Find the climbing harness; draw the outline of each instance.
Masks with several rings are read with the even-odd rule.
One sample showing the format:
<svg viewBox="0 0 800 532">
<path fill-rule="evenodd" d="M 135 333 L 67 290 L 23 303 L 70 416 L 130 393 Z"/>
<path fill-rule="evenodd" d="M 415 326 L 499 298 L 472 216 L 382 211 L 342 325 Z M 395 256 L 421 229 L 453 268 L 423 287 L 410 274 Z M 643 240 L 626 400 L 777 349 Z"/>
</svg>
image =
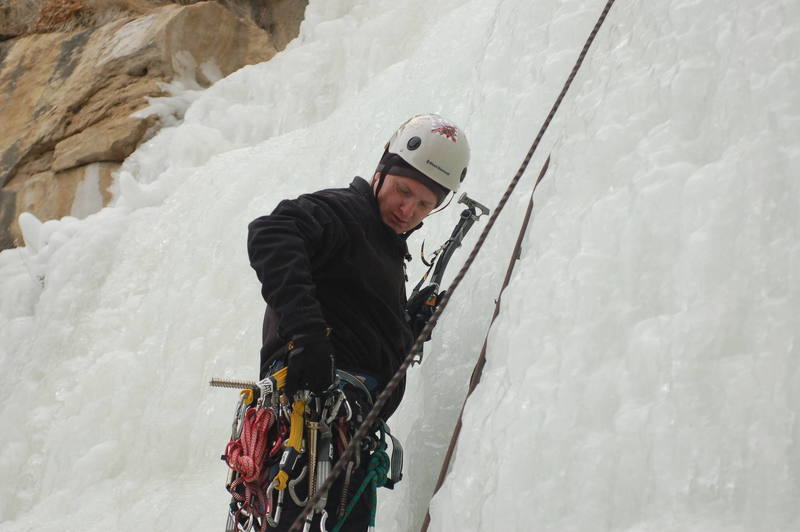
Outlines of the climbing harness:
<svg viewBox="0 0 800 532">
<path fill-rule="evenodd" d="M 290 532 L 299 532 L 301 524 L 311 510 L 330 489 L 334 481 L 347 467 L 347 463 L 352 460 L 358 447 L 376 421 L 381 410 L 399 385 L 408 369 L 421 351 L 423 343 L 429 335 L 474 261 L 514 190 L 521 179 L 544 134 L 547 130 L 580 68 L 587 53 L 615 0 L 608 0 L 584 45 L 573 68 L 517 172 L 512 179 L 483 230 L 465 263 L 454 279 L 449 289 L 441 299 L 437 308 L 420 333 L 403 361 L 378 398 L 361 426 L 351 439 L 345 451 L 333 468 L 329 476 L 310 499 L 309 503 L 290 528 Z"/>
<path fill-rule="evenodd" d="M 350 463 L 340 499 L 336 501 L 336 516 L 330 516 L 326 508 L 327 493 L 318 498 L 311 507 L 309 502 L 329 475 L 334 456 L 341 456 L 347 447 L 352 433 L 363 419 L 360 402 L 364 402 L 364 411 L 372 406 L 372 395 L 369 385 L 376 385 L 368 377 L 337 370 L 335 384 L 321 396 L 313 395 L 306 391 L 297 392 L 291 401 L 283 392 L 287 370 L 282 368 L 260 382 L 212 379 L 211 386 L 241 389 L 231 429 L 231 438 L 222 457 L 230 469 L 226 485 L 231 497 L 225 532 L 264 532 L 279 525 L 287 494 L 296 507 L 311 509 L 303 520 L 303 531 L 311 531 L 314 516 L 319 514 L 319 531 L 325 532 L 327 524 L 334 522 L 336 531 L 344 526 L 353 508 L 368 486 L 372 486 L 370 516 L 373 523 L 376 509 L 375 489 L 380 486 L 393 487 L 402 477 L 402 447 L 381 419 L 374 426 L 380 437 L 371 437 L 365 449 L 372 452 L 369 459 L 368 477 L 350 499 L 352 475 L 362 464 L 360 454 Z M 387 435 L 392 440 L 392 456 L 387 455 Z M 306 495 L 302 499 L 299 493 L 300 486 L 305 486 Z"/>
</svg>

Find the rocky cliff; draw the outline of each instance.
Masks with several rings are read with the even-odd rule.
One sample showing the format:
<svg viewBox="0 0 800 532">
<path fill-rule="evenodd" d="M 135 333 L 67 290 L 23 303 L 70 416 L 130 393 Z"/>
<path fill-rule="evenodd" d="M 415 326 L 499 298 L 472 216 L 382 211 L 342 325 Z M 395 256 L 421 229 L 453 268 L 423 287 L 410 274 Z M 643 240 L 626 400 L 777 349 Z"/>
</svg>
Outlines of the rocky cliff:
<svg viewBox="0 0 800 532">
<path fill-rule="evenodd" d="M 147 106 L 149 97 L 163 96 L 166 84 L 180 78 L 205 86 L 243 66 L 268 60 L 297 34 L 307 0 L 223 0 L 219 2 L 175 3 L 159 0 L 15 0 L 0 6 L 0 175 L 0 249 L 22 244 L 16 222 L 19 213 L 28 211 L 45 220 L 69 215 L 83 217 L 102 208 L 111 198 L 110 188 L 115 170 L 134 149 L 160 127 L 157 116 L 138 118 L 131 115 Z"/>
</svg>

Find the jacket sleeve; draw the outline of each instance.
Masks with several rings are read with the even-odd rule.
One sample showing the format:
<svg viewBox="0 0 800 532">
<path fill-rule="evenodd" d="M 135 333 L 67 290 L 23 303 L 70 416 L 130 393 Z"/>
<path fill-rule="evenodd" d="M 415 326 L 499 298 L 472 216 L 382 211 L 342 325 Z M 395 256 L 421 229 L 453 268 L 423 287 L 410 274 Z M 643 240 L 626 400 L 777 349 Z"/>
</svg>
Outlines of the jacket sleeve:
<svg viewBox="0 0 800 532">
<path fill-rule="evenodd" d="M 262 294 L 267 303 L 280 317 L 279 335 L 289 338 L 298 333 L 323 331 L 326 325 L 321 306 L 316 297 L 316 287 L 314 281 L 314 271 L 336 254 L 343 241 L 343 223 L 333 210 L 322 200 L 311 195 L 304 195 L 297 199 L 282 201 L 270 215 L 258 218 L 248 225 L 248 251 L 250 263 L 262 284 Z"/>
</svg>

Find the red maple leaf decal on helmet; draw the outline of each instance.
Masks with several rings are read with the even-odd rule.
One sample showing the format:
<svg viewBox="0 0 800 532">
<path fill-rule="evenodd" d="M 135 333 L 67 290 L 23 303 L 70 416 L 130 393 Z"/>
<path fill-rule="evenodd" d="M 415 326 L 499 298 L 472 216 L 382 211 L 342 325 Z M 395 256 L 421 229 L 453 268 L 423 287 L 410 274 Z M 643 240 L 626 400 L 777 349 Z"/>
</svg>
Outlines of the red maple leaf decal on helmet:
<svg viewBox="0 0 800 532">
<path fill-rule="evenodd" d="M 454 142 L 458 141 L 457 140 L 458 134 L 458 129 L 456 126 L 440 121 L 438 121 L 433 124 L 437 127 L 432 128 L 432 132 L 441 134 L 448 138 Z"/>
</svg>

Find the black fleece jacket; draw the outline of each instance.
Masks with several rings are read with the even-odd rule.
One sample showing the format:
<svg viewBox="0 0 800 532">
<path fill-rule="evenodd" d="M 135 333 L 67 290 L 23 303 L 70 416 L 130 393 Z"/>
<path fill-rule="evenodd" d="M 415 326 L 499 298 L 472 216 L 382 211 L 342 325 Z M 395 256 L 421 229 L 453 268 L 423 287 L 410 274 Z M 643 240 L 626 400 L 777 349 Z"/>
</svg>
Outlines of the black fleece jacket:
<svg viewBox="0 0 800 532">
<path fill-rule="evenodd" d="M 265 375 L 268 365 L 295 334 L 318 333 L 329 327 L 337 368 L 370 375 L 378 379 L 380 391 L 399 366 L 413 341 L 412 332 L 405 318 L 405 262 L 408 252 L 404 238 L 382 222 L 376 200 L 369 183 L 357 176 L 348 188 L 324 190 L 281 202 L 270 215 L 258 218 L 249 224 L 248 247 L 250 262 L 262 284 L 262 294 L 267 303 L 261 359 L 261 378 Z M 384 419 L 395 410 L 403 394 L 403 384 L 383 412 Z"/>
</svg>

